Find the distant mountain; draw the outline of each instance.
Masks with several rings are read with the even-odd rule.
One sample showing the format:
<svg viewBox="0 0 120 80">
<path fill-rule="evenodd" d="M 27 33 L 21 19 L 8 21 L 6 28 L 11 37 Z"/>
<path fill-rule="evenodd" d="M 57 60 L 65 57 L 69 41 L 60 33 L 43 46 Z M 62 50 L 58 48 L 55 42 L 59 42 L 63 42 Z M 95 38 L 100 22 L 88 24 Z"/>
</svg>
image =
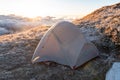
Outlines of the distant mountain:
<svg viewBox="0 0 120 80">
<path fill-rule="evenodd" d="M 85 27 L 83 28 L 88 27 L 93 27 L 97 29 L 102 33 L 109 37 L 114 43 L 120 44 L 120 3 L 116 4 L 108 6 L 103 7 L 99 9 L 98 9 L 90 14 L 89 14 L 81 19 L 78 19 L 74 21 L 72 21 L 80 27 Z"/>
</svg>

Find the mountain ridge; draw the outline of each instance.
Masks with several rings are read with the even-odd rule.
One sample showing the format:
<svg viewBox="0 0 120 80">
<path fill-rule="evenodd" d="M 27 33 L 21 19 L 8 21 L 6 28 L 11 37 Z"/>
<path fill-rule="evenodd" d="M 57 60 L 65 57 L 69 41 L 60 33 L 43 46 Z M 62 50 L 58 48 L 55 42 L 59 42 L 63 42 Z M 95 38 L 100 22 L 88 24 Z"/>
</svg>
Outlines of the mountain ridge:
<svg viewBox="0 0 120 80">
<path fill-rule="evenodd" d="M 72 22 L 76 24 L 80 27 L 93 27 L 99 30 L 100 32 L 101 33 L 107 36 L 116 44 L 120 45 L 120 3 L 118 3 L 110 6 L 106 6 L 96 10 L 93 12 L 89 14 L 81 19 L 78 19 L 74 21 Z"/>
</svg>

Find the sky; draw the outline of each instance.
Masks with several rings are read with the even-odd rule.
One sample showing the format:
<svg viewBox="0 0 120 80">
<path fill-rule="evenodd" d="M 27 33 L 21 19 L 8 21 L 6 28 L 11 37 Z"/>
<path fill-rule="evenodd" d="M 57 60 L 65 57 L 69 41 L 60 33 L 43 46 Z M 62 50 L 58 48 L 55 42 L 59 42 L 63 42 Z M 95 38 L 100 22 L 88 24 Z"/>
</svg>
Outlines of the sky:
<svg viewBox="0 0 120 80">
<path fill-rule="evenodd" d="M 82 17 L 103 6 L 105 6 L 113 4 L 120 2 L 120 0 L 0 0 L 0 15 L 6 15 L 13 14 L 21 16 L 30 17 L 42 16 L 43 17 L 47 16 L 64 17 L 73 17 L 71 18 L 78 17 Z"/>
</svg>

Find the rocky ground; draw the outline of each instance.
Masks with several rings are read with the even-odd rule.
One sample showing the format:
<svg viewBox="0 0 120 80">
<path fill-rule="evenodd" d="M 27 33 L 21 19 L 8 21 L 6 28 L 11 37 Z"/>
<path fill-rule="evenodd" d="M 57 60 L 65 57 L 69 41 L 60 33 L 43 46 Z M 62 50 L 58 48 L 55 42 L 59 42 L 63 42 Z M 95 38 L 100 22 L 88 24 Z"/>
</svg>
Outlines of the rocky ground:
<svg viewBox="0 0 120 80">
<path fill-rule="evenodd" d="M 95 28 L 98 30 L 106 36 L 113 42 L 117 45 L 120 45 L 120 3 L 117 4 L 115 4 L 110 6 L 106 6 L 99 9 L 98 9 L 90 14 L 86 16 L 81 19 L 78 19 L 74 21 L 72 21 L 80 27 L 83 27 L 87 29 L 88 28 L 92 28 L 90 27 Z"/>
<path fill-rule="evenodd" d="M 42 63 L 38 63 L 34 64 L 31 63 L 31 59 L 35 49 L 39 41 L 43 35 L 48 29 L 47 27 L 36 27 L 38 28 L 31 29 L 27 31 L 19 33 L 6 35 L 0 36 L 0 80 L 104 80 L 106 72 L 109 68 L 110 67 L 112 62 L 117 61 L 119 61 L 119 59 L 117 55 L 120 53 L 120 51 L 111 51 L 111 55 L 108 53 L 106 53 L 103 51 L 100 52 L 100 56 L 88 62 L 82 66 L 75 70 L 70 69 L 68 66 L 64 66 L 59 64 L 53 63 L 52 62 L 49 66 Z M 96 40 L 98 40 L 97 38 Z M 119 56 L 120 58 L 120 55 Z"/>
</svg>

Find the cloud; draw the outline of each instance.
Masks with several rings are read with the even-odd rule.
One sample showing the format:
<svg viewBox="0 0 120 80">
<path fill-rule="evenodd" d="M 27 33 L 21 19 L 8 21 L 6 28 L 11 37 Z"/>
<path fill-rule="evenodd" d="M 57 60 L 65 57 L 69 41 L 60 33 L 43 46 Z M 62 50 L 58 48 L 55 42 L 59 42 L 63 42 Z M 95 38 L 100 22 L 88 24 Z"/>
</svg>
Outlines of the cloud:
<svg viewBox="0 0 120 80">
<path fill-rule="evenodd" d="M 32 19 L 24 17 L 12 15 L 6 15 L 8 16 L 4 15 L 0 15 L 0 34 L 12 33 L 22 31 L 29 29 L 33 27 L 39 26 L 43 25 L 41 26 L 51 26 L 56 23 L 60 21 L 65 20 L 64 18 L 57 18 L 48 16 L 46 17 L 37 17 Z"/>
<path fill-rule="evenodd" d="M 27 18 L 17 17 L 19 16 L 14 16 L 8 15 L 10 16 L 0 15 L 0 34 L 9 33 L 11 33 L 25 30 L 26 29 L 31 27 L 31 26 L 35 27 L 34 26 Z"/>
<path fill-rule="evenodd" d="M 11 32 L 9 31 L 8 30 L 4 28 L 0 28 L 0 35 L 7 34 Z"/>
</svg>

